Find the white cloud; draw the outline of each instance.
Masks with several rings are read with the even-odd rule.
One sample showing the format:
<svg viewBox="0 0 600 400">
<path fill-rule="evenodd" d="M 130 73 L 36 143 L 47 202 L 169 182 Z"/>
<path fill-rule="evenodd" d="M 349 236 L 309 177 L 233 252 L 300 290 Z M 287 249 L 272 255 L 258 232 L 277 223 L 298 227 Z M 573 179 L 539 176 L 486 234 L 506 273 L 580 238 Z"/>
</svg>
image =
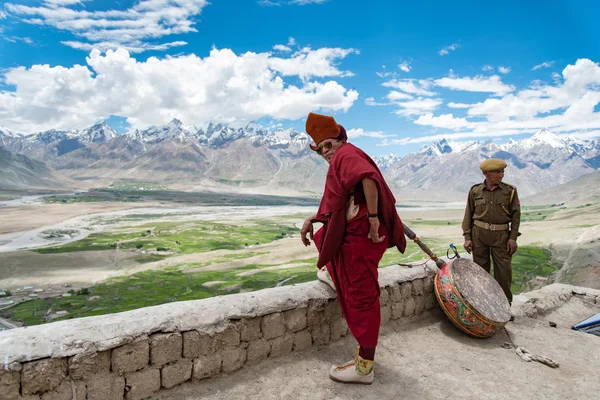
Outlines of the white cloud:
<svg viewBox="0 0 600 400">
<path fill-rule="evenodd" d="M 578 136 L 592 137 L 589 132 L 600 130 L 600 112 L 596 111 L 600 101 L 600 65 L 588 59 L 580 59 L 573 65 L 569 65 L 562 70 L 563 82 L 556 80 L 553 85 L 535 82 L 529 87 L 514 93 L 509 93 L 500 98 L 489 98 L 485 101 L 470 105 L 457 103 L 448 103 L 455 108 L 468 108 L 466 120 L 469 124 L 464 128 L 469 128 L 471 132 L 460 132 L 461 137 L 480 137 L 501 136 L 531 133 L 543 128 L 547 128 L 558 134 L 572 134 Z M 451 129 L 459 129 L 456 118 L 451 119 L 438 117 L 420 118 L 420 124 Z M 475 118 L 472 123 L 468 118 Z"/>
<path fill-rule="evenodd" d="M 148 50 L 163 51 L 173 47 L 183 46 L 188 43 L 184 41 L 179 41 L 167 43 L 156 44 L 152 44 L 139 41 L 133 41 L 123 48 L 120 43 L 114 42 L 107 42 L 89 43 L 73 41 L 64 41 L 60 43 L 79 50 L 90 51 L 96 49 L 104 52 L 118 48 L 122 48 L 132 53 L 141 53 Z"/>
<path fill-rule="evenodd" d="M 556 85 L 560 84 L 562 79 L 562 77 L 559 73 L 555 72 L 553 73 L 552 73 L 551 77 Z"/>
<path fill-rule="evenodd" d="M 515 90 L 514 86 L 502 83 L 500 77 L 496 75 L 489 77 L 480 76 L 459 78 L 455 77 L 447 77 L 435 80 L 435 85 L 453 90 L 457 90 L 473 92 L 481 92 L 494 93 L 500 95 L 511 92 Z"/>
<path fill-rule="evenodd" d="M 7 17 L 7 14 L 1 10 L 0 11 L 0 19 L 3 19 Z"/>
<path fill-rule="evenodd" d="M 549 62 L 544 62 L 540 64 L 534 66 L 531 70 L 538 70 L 544 68 L 549 68 L 553 66 L 554 62 L 555 61 L 547 61 Z"/>
<path fill-rule="evenodd" d="M 456 43 L 449 46 L 447 46 L 441 49 L 438 53 L 441 57 L 442 56 L 449 54 L 450 51 L 454 51 L 461 46 L 457 45 Z"/>
<path fill-rule="evenodd" d="M 20 67 L 9 69 L 0 78 L 16 90 L 0 92 L 0 118 L 6 126 L 15 131 L 29 133 L 52 128 L 68 129 L 88 126 L 111 115 L 125 117 L 134 129 L 166 123 L 173 118 L 179 118 L 187 123 L 201 125 L 209 121 L 229 123 L 267 118 L 294 120 L 305 116 L 309 111 L 322 110 L 331 112 L 348 110 L 358 98 L 358 92 L 344 87 L 334 80 L 313 79 L 335 77 L 343 74 L 334 64 L 352 51 L 339 49 L 319 49 L 307 51 L 289 58 L 274 57 L 271 53 L 244 53 L 239 55 L 228 49 L 214 49 L 204 58 L 193 55 L 161 58 L 151 57 L 144 61 L 138 61 L 123 49 L 103 53 L 93 50 L 86 59 L 87 65 L 62 66 L 34 65 L 30 68 Z M 301 84 L 286 83 L 287 76 L 302 77 Z"/>
<path fill-rule="evenodd" d="M 78 4 L 82 3 L 82 0 L 44 0 L 43 3 L 48 6 L 51 7 L 58 7 L 72 5 Z"/>
<path fill-rule="evenodd" d="M 75 4 L 80 3 L 73 0 L 48 0 L 43 5 L 34 7 L 9 3 L 4 6 L 9 12 L 21 17 L 24 22 L 36 25 L 44 25 L 72 33 L 90 43 L 107 44 L 116 43 L 118 47 L 127 48 L 137 51 L 143 50 L 147 46 L 162 46 L 154 41 L 165 36 L 197 32 L 194 25 L 203 8 L 209 4 L 207 0 L 141 0 L 129 8 L 122 10 L 110 9 L 106 11 L 90 11 L 71 8 Z M 87 49 L 86 43 L 75 41 L 66 41 L 75 48 Z"/>
<path fill-rule="evenodd" d="M 3 39 L 10 42 L 14 43 L 18 42 L 22 42 L 30 45 L 33 44 L 33 40 L 31 38 L 27 37 L 6 36 L 2 36 Z M 1 30 L 0 32 L 1 34 Z"/>
<path fill-rule="evenodd" d="M 258 0 L 258 3 L 265 6 L 271 6 L 294 5 L 300 5 L 300 6 L 312 4 L 323 4 L 328 0 Z"/>
<path fill-rule="evenodd" d="M 328 0 L 290 0 L 290 4 L 302 5 L 315 4 L 321 4 L 327 1 Z"/>
<path fill-rule="evenodd" d="M 259 0 L 258 3 L 259 4 L 265 6 L 280 6 L 281 4 L 281 3 L 277 1 L 267 0 Z"/>
<path fill-rule="evenodd" d="M 469 126 L 469 122 L 464 118 L 457 118 L 450 114 L 443 114 L 439 116 L 434 116 L 431 112 L 426 114 L 422 115 L 413 123 L 420 125 L 424 125 L 442 128 L 453 129 L 458 129 L 463 128 Z"/>
<path fill-rule="evenodd" d="M 367 97 L 365 100 L 365 105 L 370 106 L 387 106 L 392 105 L 394 104 L 389 102 L 381 103 L 377 102 L 374 97 Z"/>
<path fill-rule="evenodd" d="M 485 66 L 481 69 L 484 71 L 494 71 L 494 67 L 493 67 L 489 65 L 483 65 Z"/>
<path fill-rule="evenodd" d="M 409 72 L 410 72 L 412 68 L 410 67 L 410 63 L 407 61 L 403 61 L 402 63 L 398 65 L 398 68 L 403 71 L 408 73 Z"/>
<path fill-rule="evenodd" d="M 453 102 L 449 102 L 448 105 L 448 107 L 453 108 L 468 108 L 472 107 L 472 104 L 458 103 Z"/>
<path fill-rule="evenodd" d="M 420 115 L 432 111 L 443 102 L 439 99 L 423 98 L 419 98 L 411 101 L 401 102 L 394 103 L 400 108 L 394 112 L 397 114 L 405 116 Z"/>
<path fill-rule="evenodd" d="M 292 46 L 296 45 L 296 41 L 295 38 L 291 37 L 288 38 L 288 42 L 287 44 L 288 46 Z"/>
<path fill-rule="evenodd" d="M 400 139 L 384 139 L 383 145 L 401 145 L 436 142 L 442 139 L 445 139 L 449 141 L 457 141 L 467 139 L 490 138 L 490 132 L 470 132 L 444 133 L 433 135 L 422 136 L 416 137 L 408 137 Z M 512 136 L 524 132 L 512 131 L 494 132 L 493 136 Z M 528 133 L 535 133 L 535 131 L 531 131 Z"/>
<path fill-rule="evenodd" d="M 582 139 L 593 139 L 600 138 L 600 129 L 596 130 L 591 130 L 579 132 L 575 135 L 579 138 Z"/>
<path fill-rule="evenodd" d="M 285 52 L 289 52 L 293 50 L 289 47 L 281 44 L 276 44 L 278 45 L 273 46 L 273 49 L 277 51 Z"/>
<path fill-rule="evenodd" d="M 503 74 L 507 74 L 511 72 L 511 68 L 509 67 L 499 66 L 498 69 L 499 72 Z"/>
<path fill-rule="evenodd" d="M 401 92 L 395 91 L 391 91 L 386 97 L 391 101 L 408 100 L 412 100 L 414 97 L 411 95 Z"/>
<path fill-rule="evenodd" d="M 400 80 L 394 79 L 387 82 L 382 83 L 383 86 L 398 89 L 404 92 L 417 95 L 428 96 L 433 96 L 437 93 L 427 90 L 432 86 L 432 82 L 428 80 L 402 79 Z"/>
<path fill-rule="evenodd" d="M 347 134 L 350 139 L 354 139 L 360 137 L 385 138 L 393 135 L 387 135 L 383 132 L 381 131 L 366 131 L 361 128 L 357 128 L 359 129 L 351 129 L 347 130 Z"/>
<path fill-rule="evenodd" d="M 534 133 L 540 129 L 547 128 L 558 134 L 570 134 L 582 137 L 597 137 L 600 130 L 600 65 L 588 59 L 579 59 L 573 64 L 565 66 L 561 74 L 553 73 L 551 83 L 535 80 L 527 87 L 520 89 L 502 82 L 499 76 L 484 77 L 480 76 L 459 78 L 452 73 L 447 77 L 438 79 L 432 78 L 417 80 L 389 80 L 382 85 L 392 88 L 386 96 L 390 103 L 378 104 L 372 98 L 371 105 L 392 105 L 397 107 L 395 113 L 409 118 L 414 124 L 459 132 L 443 132 L 437 135 L 389 141 L 388 144 L 399 144 L 427 142 L 445 137 L 457 139 L 474 138 L 485 138 Z M 471 104 L 453 101 L 453 92 L 444 94 L 445 98 L 425 98 L 423 91 L 434 94 L 431 89 L 435 85 L 449 89 L 489 94 L 485 100 Z M 443 101 L 450 108 L 460 110 L 458 116 L 451 114 L 434 115 L 434 111 Z"/>
<path fill-rule="evenodd" d="M 357 50 L 352 49 L 332 48 L 322 48 L 315 50 L 306 47 L 292 54 L 290 58 L 271 57 L 269 60 L 269 67 L 275 71 L 279 72 L 284 76 L 296 75 L 303 79 L 313 76 L 317 77 L 338 76 L 345 77 L 354 76 L 351 71 L 339 71 L 334 61 L 345 58 L 348 54 L 360 54 Z"/>
</svg>

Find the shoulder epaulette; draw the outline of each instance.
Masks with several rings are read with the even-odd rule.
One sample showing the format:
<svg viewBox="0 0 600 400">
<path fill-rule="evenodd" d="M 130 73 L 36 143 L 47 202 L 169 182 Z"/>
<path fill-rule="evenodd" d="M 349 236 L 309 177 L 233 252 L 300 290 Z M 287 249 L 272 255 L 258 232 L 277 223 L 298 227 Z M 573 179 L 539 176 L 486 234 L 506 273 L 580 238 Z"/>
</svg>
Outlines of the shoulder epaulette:
<svg viewBox="0 0 600 400">
<path fill-rule="evenodd" d="M 505 185 L 510 189 L 511 189 L 511 192 L 509 201 L 509 205 L 512 205 L 513 200 L 515 195 L 516 189 L 516 187 L 510 184 L 503 182 L 501 183 Z"/>
</svg>

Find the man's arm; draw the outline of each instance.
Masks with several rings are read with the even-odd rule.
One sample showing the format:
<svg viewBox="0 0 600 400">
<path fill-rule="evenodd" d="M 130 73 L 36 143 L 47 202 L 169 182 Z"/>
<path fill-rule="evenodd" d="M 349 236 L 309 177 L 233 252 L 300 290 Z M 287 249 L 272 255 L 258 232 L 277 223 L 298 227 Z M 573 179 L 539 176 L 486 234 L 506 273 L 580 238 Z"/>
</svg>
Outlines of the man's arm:
<svg viewBox="0 0 600 400">
<path fill-rule="evenodd" d="M 468 253 L 471 253 L 473 250 L 473 244 L 471 234 L 472 225 L 472 221 L 474 206 L 472 199 L 471 191 L 469 191 L 467 202 L 465 210 L 465 214 L 463 220 L 462 227 L 464 238 L 464 242 L 463 246 Z"/>
<path fill-rule="evenodd" d="M 371 179 L 365 177 L 362 181 L 368 212 L 370 214 L 378 214 L 378 192 L 376 183 Z"/>
<path fill-rule="evenodd" d="M 310 245 L 310 241 L 311 240 L 313 240 L 314 231 L 313 230 L 313 225 L 312 220 L 316 218 L 316 215 L 313 215 L 305 220 L 301 229 L 301 238 L 302 242 L 305 246 L 309 246 Z M 307 238 L 307 235 L 309 235 L 310 239 Z"/>
<path fill-rule="evenodd" d="M 362 181 L 363 189 L 365 196 L 367 206 L 368 214 L 378 214 L 378 191 L 376 183 L 373 179 L 365 178 Z M 369 217 L 370 229 L 368 236 L 374 243 L 381 243 L 385 238 L 385 236 L 380 237 L 378 232 L 380 223 L 378 217 Z"/>
<path fill-rule="evenodd" d="M 473 216 L 474 206 L 472 198 L 471 191 L 469 192 L 465 209 L 465 212 L 462 224 L 462 228 L 463 234 L 465 241 L 472 240 L 471 233 L 473 222 Z"/>
<path fill-rule="evenodd" d="M 511 226 L 510 239 L 516 240 L 521 234 L 519 231 L 521 214 L 519 198 L 518 197 L 517 190 L 515 187 L 514 192 L 513 200 L 510 206 L 511 208 Z"/>
</svg>

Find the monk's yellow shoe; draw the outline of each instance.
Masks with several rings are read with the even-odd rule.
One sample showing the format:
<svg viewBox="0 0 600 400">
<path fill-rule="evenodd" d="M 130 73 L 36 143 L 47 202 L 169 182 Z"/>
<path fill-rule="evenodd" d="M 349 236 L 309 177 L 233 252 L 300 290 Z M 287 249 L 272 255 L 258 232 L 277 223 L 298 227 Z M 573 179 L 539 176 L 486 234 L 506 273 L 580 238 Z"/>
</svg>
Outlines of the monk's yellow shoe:
<svg viewBox="0 0 600 400">
<path fill-rule="evenodd" d="M 332 366 L 329 375 L 332 380 L 342 383 L 362 384 L 371 385 L 374 379 L 374 361 L 364 359 L 358 355 L 356 355 L 355 361 L 339 366 Z"/>
</svg>

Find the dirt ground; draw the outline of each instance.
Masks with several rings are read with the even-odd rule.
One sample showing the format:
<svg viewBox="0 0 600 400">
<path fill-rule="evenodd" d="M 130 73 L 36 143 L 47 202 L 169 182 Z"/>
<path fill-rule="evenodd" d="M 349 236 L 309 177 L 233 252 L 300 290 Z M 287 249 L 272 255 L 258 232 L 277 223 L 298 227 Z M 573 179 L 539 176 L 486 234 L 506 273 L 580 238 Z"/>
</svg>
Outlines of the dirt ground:
<svg viewBox="0 0 600 400">
<path fill-rule="evenodd" d="M 331 381 L 328 377 L 328 369 L 331 363 L 340 363 L 352 359 L 355 342 L 351 336 L 329 345 L 247 367 L 229 375 L 184 384 L 156 395 L 153 400 L 246 399 L 408 399 L 593 399 L 600 391 L 600 337 L 571 330 L 569 326 L 600 310 L 590 308 L 576 298 L 572 298 L 568 303 L 549 315 L 535 319 L 520 317 L 506 327 L 514 343 L 534 353 L 551 358 L 561 365 L 556 370 L 537 362 L 524 362 L 513 350 L 501 347 L 508 339 L 504 331 L 489 339 L 471 338 L 454 327 L 438 308 L 412 320 L 391 323 L 382 327 L 376 358 L 375 381 L 372 386 L 346 385 Z M 557 328 L 550 327 L 548 321 L 556 322 Z"/>
<path fill-rule="evenodd" d="M 41 254 L 27 251 L 8 253 L 0 253 L 0 263 L 2 267 L 0 279 L 0 286 L 12 290 L 18 287 L 27 286 L 33 286 L 37 288 L 46 288 L 58 286 L 65 284 L 70 284 L 75 288 L 86 286 L 115 275 L 120 275 L 133 266 L 144 266 L 132 260 L 137 256 L 132 252 L 120 251 L 117 264 L 114 251 L 79 252 L 75 253 Z"/>
<path fill-rule="evenodd" d="M 73 217 L 105 212 L 132 209 L 142 207 L 150 207 L 159 205 L 159 203 L 144 202 L 136 203 L 125 203 L 109 202 L 93 203 L 58 204 L 35 204 L 13 207 L 4 207 L 0 208 L 0 218 L 2 222 L 0 225 L 0 234 L 25 231 L 64 221 Z"/>
</svg>

